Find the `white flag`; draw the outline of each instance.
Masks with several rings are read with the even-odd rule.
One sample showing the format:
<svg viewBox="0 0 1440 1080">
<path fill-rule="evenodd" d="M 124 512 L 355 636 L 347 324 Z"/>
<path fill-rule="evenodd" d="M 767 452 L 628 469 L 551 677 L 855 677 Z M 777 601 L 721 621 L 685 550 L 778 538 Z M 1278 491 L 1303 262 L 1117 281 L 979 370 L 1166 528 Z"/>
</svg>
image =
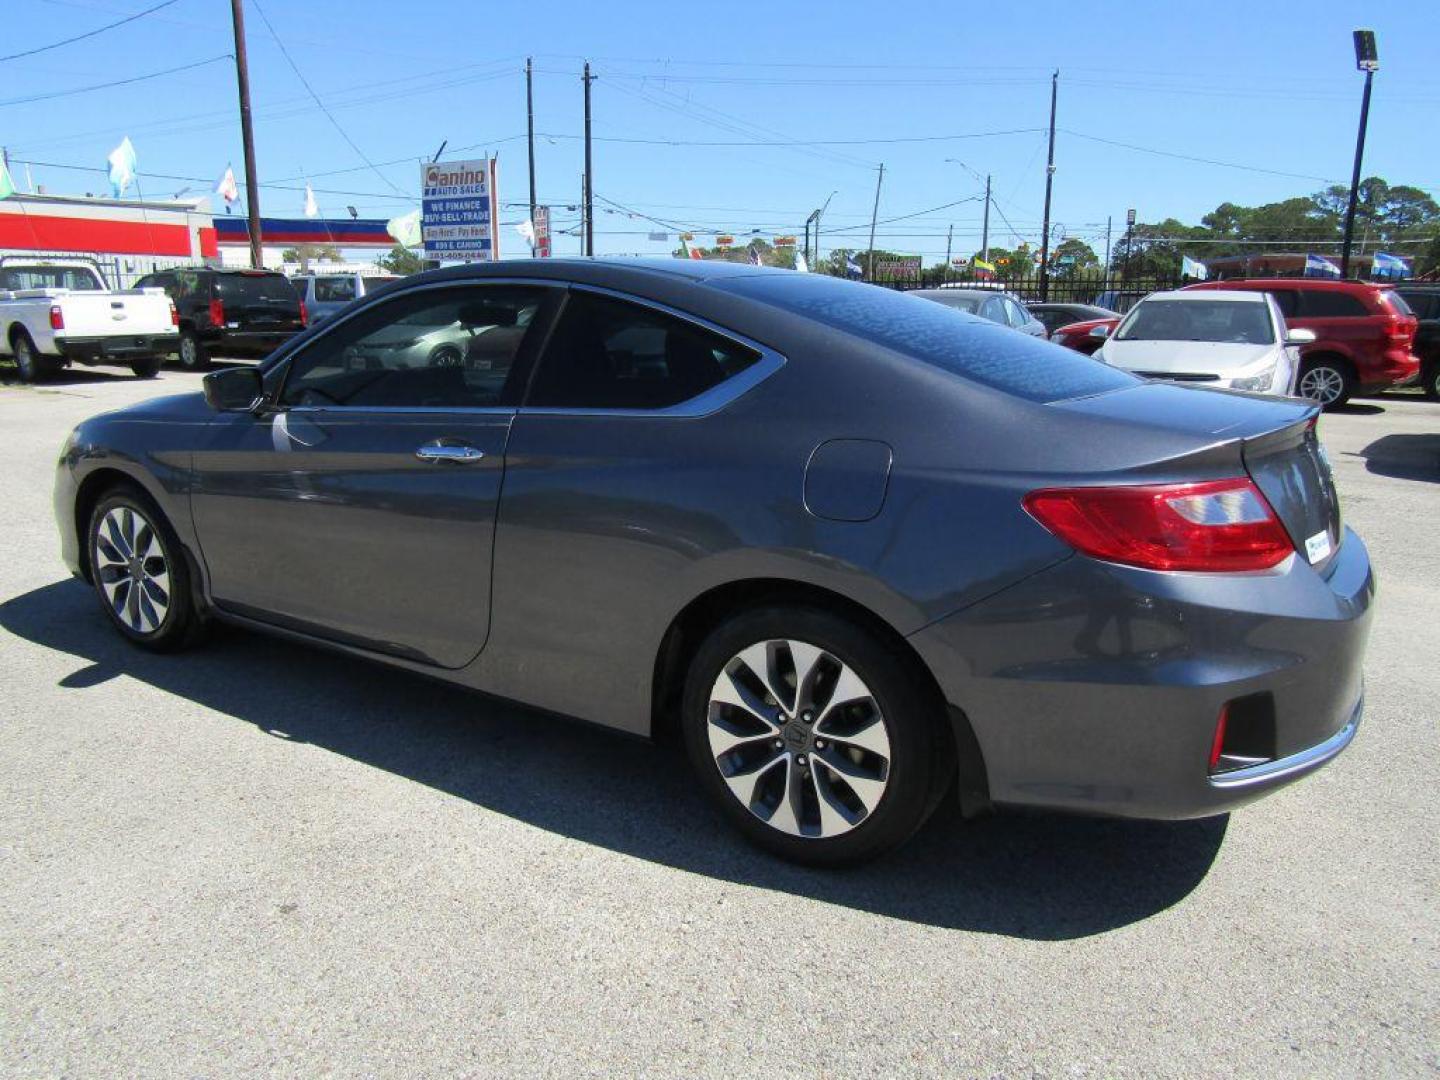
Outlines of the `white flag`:
<svg viewBox="0 0 1440 1080">
<path fill-rule="evenodd" d="M 238 188 L 232 167 L 227 165 L 227 169 L 217 183 L 214 193 L 223 199 L 227 206 L 238 201 Z"/>
<path fill-rule="evenodd" d="M 305 189 L 304 216 L 308 218 L 315 218 L 319 216 L 320 212 L 311 186 L 307 183 Z"/>
<path fill-rule="evenodd" d="M 401 215 L 387 221 L 386 227 L 388 234 L 404 247 L 418 247 L 422 242 L 421 211 L 415 210 L 409 213 Z"/>
<path fill-rule="evenodd" d="M 138 162 L 134 147 L 127 136 L 107 157 L 109 165 L 108 176 L 114 196 L 119 198 L 134 181 Z"/>
<path fill-rule="evenodd" d="M 531 246 L 535 246 L 535 233 L 533 222 L 528 218 L 516 224 L 516 230 L 525 242 Z"/>
<path fill-rule="evenodd" d="M 808 272 L 808 265 L 804 253 L 797 251 L 795 255 L 795 269 L 800 272 Z"/>
</svg>

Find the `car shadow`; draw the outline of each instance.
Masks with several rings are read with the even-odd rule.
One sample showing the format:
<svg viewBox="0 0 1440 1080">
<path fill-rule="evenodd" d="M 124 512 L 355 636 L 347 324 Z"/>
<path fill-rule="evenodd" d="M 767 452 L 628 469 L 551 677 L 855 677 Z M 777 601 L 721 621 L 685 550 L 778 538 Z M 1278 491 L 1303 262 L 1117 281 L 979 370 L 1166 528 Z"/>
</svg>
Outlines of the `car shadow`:
<svg viewBox="0 0 1440 1080">
<path fill-rule="evenodd" d="M 1382 405 L 1352 400 L 1342 405 L 1330 406 L 1326 411 L 1336 415 L 1346 415 L 1365 416 L 1383 414 L 1386 410 Z"/>
<path fill-rule="evenodd" d="M 1363 448 L 1357 455 L 1365 459 L 1367 471 L 1383 476 L 1434 483 L 1440 483 L 1440 433 L 1396 433 L 1381 437 Z"/>
<path fill-rule="evenodd" d="M 23 640 L 78 657 L 84 663 L 58 683 L 65 688 L 88 688 L 125 675 L 254 725 L 275 738 L 318 746 L 560 835 L 695 874 L 811 898 L 908 922 L 1039 940 L 1071 940 L 1128 925 L 1175 905 L 1201 883 L 1219 852 L 1229 818 L 1170 823 L 1014 814 L 964 822 L 950 799 L 910 844 L 875 864 L 839 871 L 820 871 L 789 865 L 747 846 L 702 802 L 682 753 L 338 654 L 222 627 L 210 643 L 189 653 L 161 657 L 124 642 L 104 620 L 87 585 L 67 579 L 0 603 L 0 626 Z"/>
</svg>

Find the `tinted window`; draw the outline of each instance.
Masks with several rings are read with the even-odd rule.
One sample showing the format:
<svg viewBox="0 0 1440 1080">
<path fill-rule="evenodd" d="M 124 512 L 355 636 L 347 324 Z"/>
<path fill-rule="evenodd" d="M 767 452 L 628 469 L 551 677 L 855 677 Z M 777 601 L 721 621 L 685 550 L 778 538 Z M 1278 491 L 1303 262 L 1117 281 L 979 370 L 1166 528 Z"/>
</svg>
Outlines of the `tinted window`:
<svg viewBox="0 0 1440 1080">
<path fill-rule="evenodd" d="M 206 276 L 197 271 L 191 270 L 180 270 L 175 273 L 177 297 L 188 298 L 198 297 L 208 301 L 209 297 L 209 282 Z"/>
<path fill-rule="evenodd" d="M 337 277 L 316 277 L 314 284 L 314 294 L 316 302 L 347 302 L 356 298 L 356 283 L 354 277 L 344 276 Z"/>
<path fill-rule="evenodd" d="M 1021 305 L 1007 298 L 1004 301 L 1007 314 L 1009 325 L 1018 329 L 1022 329 L 1029 324 L 1029 317 Z"/>
<path fill-rule="evenodd" d="M 970 314 L 975 314 L 980 306 L 981 298 L 971 294 L 959 294 L 927 291 L 927 292 L 917 294 L 924 298 Z"/>
<path fill-rule="evenodd" d="M 1134 385 L 1137 378 L 1077 352 L 1023 335 L 994 329 L 946 307 L 894 291 L 813 274 L 719 278 L 714 286 L 816 321 L 956 375 L 1034 401 L 1046 402 L 1101 393 Z"/>
<path fill-rule="evenodd" d="M 297 297 L 287 278 L 279 274 L 241 274 L 217 274 L 216 281 L 216 293 L 220 299 L 228 303 L 242 302 L 283 303 L 294 310 L 298 305 Z"/>
<path fill-rule="evenodd" d="M 1380 294 L 1383 302 L 1388 302 L 1400 315 L 1411 316 L 1430 310 L 1425 304 L 1423 297 L 1417 297 L 1417 304 L 1413 306 L 1405 296 L 1395 291 L 1387 290 Z"/>
<path fill-rule="evenodd" d="M 383 302 L 315 340 L 294 357 L 281 398 L 286 405 L 380 407 L 481 407 L 499 404 L 524 339 L 545 295 L 542 289 L 508 287 L 467 287 L 415 292 Z"/>
<path fill-rule="evenodd" d="M 1332 317 L 1365 317 L 1370 314 L 1365 305 L 1359 298 L 1345 292 L 1324 290 L 1302 290 L 1300 294 L 1299 306 L 1297 316 L 1301 318 Z"/>
<path fill-rule="evenodd" d="M 579 290 L 571 292 L 556 330 L 547 348 L 525 404 L 532 406 L 604 409 L 661 409 L 691 399 L 750 366 L 760 358 L 757 353 L 692 324 L 646 307 Z"/>
<path fill-rule="evenodd" d="M 1283 314 L 1287 319 L 1297 315 L 1299 300 L 1299 295 L 1297 291 L 1292 289 L 1269 290 Z"/>
<path fill-rule="evenodd" d="M 1137 305 L 1116 331 L 1115 338 L 1120 341 L 1189 341 L 1222 343 L 1272 344 L 1274 338 L 1268 306 L 1262 302 L 1222 300 L 1157 300 L 1143 301 Z"/>
<path fill-rule="evenodd" d="M 94 271 L 87 268 L 67 267 L 22 267 L 0 269 L 0 289 L 11 290 L 50 289 L 68 289 L 74 291 L 96 291 L 102 287 L 95 277 Z"/>
<path fill-rule="evenodd" d="M 1007 323 L 1004 302 L 1000 297 L 991 297 L 984 301 L 979 310 L 979 314 L 983 318 L 1003 325 Z"/>
</svg>

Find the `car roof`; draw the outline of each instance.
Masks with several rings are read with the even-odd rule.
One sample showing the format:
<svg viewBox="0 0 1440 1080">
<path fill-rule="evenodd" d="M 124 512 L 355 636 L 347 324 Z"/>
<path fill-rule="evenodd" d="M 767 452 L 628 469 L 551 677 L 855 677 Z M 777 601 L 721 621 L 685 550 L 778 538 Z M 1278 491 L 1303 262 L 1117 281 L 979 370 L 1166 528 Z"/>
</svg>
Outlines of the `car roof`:
<svg viewBox="0 0 1440 1080">
<path fill-rule="evenodd" d="M 1266 298 L 1264 292 L 1252 290 L 1234 290 L 1212 289 L 1203 291 L 1176 290 L 1151 293 L 1142 299 L 1142 303 L 1154 301 L 1193 301 L 1210 302 L 1225 301 L 1255 303 L 1266 303 Z"/>
<path fill-rule="evenodd" d="M 997 288 L 960 288 L 948 287 L 944 289 L 928 289 L 912 290 L 912 294 L 928 298 L 957 296 L 979 298 L 988 298 L 996 296 L 1004 296 L 1016 299 L 1011 293 L 1005 290 Z"/>
<path fill-rule="evenodd" d="M 1221 289 L 1267 290 L 1286 289 L 1349 291 L 1358 288 L 1370 290 L 1377 289 L 1378 285 L 1363 281 L 1317 278 L 1259 278 L 1255 279 L 1230 279 L 1213 282 L 1203 282 L 1184 287 L 1188 290 L 1205 291 Z"/>
</svg>

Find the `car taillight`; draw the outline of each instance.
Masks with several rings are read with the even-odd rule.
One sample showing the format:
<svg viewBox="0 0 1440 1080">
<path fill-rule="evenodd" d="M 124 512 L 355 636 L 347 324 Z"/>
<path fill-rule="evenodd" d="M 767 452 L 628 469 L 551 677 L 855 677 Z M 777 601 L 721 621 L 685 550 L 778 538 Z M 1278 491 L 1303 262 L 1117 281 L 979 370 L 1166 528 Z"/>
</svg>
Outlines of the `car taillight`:
<svg viewBox="0 0 1440 1080">
<path fill-rule="evenodd" d="M 1269 569 L 1294 552 L 1294 545 L 1262 493 L 1248 478 L 1175 484 L 1044 489 L 1025 496 L 1024 508 L 1052 533 L 1080 551 L 1097 559 L 1156 570 L 1212 571 L 1245 571 Z"/>
<path fill-rule="evenodd" d="M 172 299 L 169 305 L 170 318 L 172 326 L 179 327 L 179 317 L 178 310 Z"/>
<path fill-rule="evenodd" d="M 65 326 L 62 308 L 58 305 L 51 305 L 49 313 L 49 323 L 52 330 L 63 330 Z"/>
<path fill-rule="evenodd" d="M 1390 341 L 1405 342 L 1412 337 L 1417 326 L 1408 321 L 1393 320 L 1386 323 L 1385 334 Z"/>
<path fill-rule="evenodd" d="M 299 312 L 300 324 L 303 327 L 308 325 L 308 314 L 306 306 L 302 298 L 299 302 Z"/>
<path fill-rule="evenodd" d="M 221 299 L 216 298 L 210 301 L 208 311 L 210 323 L 215 326 L 223 326 L 225 319 L 224 303 Z"/>
</svg>

